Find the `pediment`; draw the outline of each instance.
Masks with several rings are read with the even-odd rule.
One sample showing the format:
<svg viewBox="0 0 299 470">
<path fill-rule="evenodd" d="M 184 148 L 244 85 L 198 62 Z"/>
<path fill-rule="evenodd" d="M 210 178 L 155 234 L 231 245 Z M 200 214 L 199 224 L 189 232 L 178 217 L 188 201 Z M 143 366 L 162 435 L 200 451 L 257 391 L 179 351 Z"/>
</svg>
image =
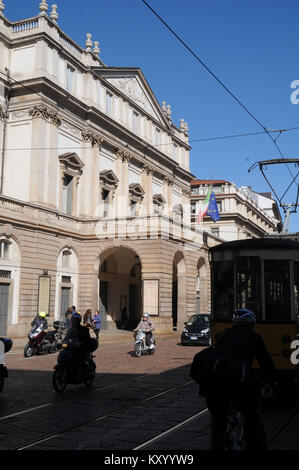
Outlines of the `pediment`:
<svg viewBox="0 0 299 470">
<path fill-rule="evenodd" d="M 120 68 L 109 68 L 96 69 L 96 72 L 104 78 L 122 93 L 125 95 L 139 107 L 163 125 L 169 127 L 169 123 L 149 85 L 142 73 L 140 69 Z"/>
<path fill-rule="evenodd" d="M 75 153 L 64 153 L 58 157 L 60 162 L 64 164 L 67 167 L 77 171 L 81 171 L 84 166 L 84 164 L 77 154 Z"/>
<path fill-rule="evenodd" d="M 162 205 L 166 203 L 165 199 L 162 194 L 155 194 L 153 197 L 153 201 L 155 204 Z"/>
<path fill-rule="evenodd" d="M 119 180 L 115 174 L 112 170 L 104 170 L 100 172 L 100 180 L 105 184 L 111 186 L 115 186 L 118 184 Z"/>
<path fill-rule="evenodd" d="M 133 183 L 129 185 L 129 191 L 131 195 L 132 196 L 138 198 L 143 198 L 145 192 L 142 187 L 139 183 Z"/>
</svg>

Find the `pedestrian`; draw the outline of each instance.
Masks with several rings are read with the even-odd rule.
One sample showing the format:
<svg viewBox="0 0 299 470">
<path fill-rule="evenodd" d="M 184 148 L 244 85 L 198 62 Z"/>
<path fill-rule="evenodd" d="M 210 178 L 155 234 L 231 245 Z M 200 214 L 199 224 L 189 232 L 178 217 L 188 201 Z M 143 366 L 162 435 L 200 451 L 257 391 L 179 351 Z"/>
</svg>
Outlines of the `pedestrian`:
<svg viewBox="0 0 299 470">
<path fill-rule="evenodd" d="M 259 384 L 252 368 L 253 360 L 257 359 L 264 379 L 272 385 L 275 374 L 275 370 L 273 361 L 267 350 L 262 337 L 253 330 L 256 320 L 255 314 L 250 309 L 236 309 L 233 316 L 233 327 L 222 332 L 217 339 L 214 349 L 214 356 L 218 357 L 211 368 L 210 379 L 206 380 L 204 393 L 199 393 L 206 397 L 207 405 L 211 415 L 211 450 L 220 450 L 224 448 L 224 437 L 231 404 L 240 412 L 244 420 L 244 435 L 246 450 L 266 450 L 266 438 L 264 426 L 259 414 Z M 207 356 L 200 366 L 202 378 L 204 377 L 209 357 Z M 196 372 L 194 362 L 193 372 Z M 197 376 L 191 373 L 192 378 Z M 210 348 L 209 356 L 212 352 Z"/>
<path fill-rule="evenodd" d="M 69 307 L 66 312 L 65 315 L 66 322 L 66 326 L 67 330 L 71 327 L 71 319 L 73 312 L 74 312 L 73 307 Z"/>
<path fill-rule="evenodd" d="M 96 310 L 93 318 L 94 330 L 97 340 L 99 335 L 99 334 L 101 327 L 101 319 L 100 315 L 99 310 Z"/>
<path fill-rule="evenodd" d="M 92 328 L 93 324 L 93 320 L 91 310 L 89 309 L 87 309 L 84 315 L 83 320 L 83 326 L 90 328 Z"/>
</svg>

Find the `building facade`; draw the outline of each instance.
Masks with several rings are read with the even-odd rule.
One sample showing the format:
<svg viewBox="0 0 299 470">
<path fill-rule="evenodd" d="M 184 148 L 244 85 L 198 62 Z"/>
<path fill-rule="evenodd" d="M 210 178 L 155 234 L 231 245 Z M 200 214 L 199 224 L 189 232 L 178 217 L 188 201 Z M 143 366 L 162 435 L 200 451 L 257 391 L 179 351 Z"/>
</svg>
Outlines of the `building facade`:
<svg viewBox="0 0 299 470">
<path fill-rule="evenodd" d="M 190 184 L 188 126 L 182 119 L 178 127 L 172 122 L 170 106 L 165 103 L 159 104 L 141 70 L 137 68 L 107 67 L 100 58 L 99 42 L 88 35 L 83 49 L 59 28 L 56 4 L 49 9 L 46 0 L 39 3 L 38 16 L 12 23 L 5 17 L 4 4 L 0 1 L 0 172 L 0 334 L 22 336 L 27 333 L 33 317 L 41 310 L 46 312 L 51 320 L 63 318 L 67 307 L 75 304 L 82 314 L 89 308 L 101 310 L 103 328 L 119 328 L 125 323 L 133 328 L 144 310 L 152 315 L 158 332 L 168 332 L 181 327 L 188 317 L 196 311 L 196 286 L 199 270 L 204 279 L 208 270 L 208 239 L 190 227 Z M 200 306 L 205 312 L 208 307 L 208 294 Z"/>
<path fill-rule="evenodd" d="M 235 184 L 225 180 L 205 180 L 199 179 L 191 181 L 191 220 L 194 227 L 199 227 L 197 219 L 200 207 L 208 192 L 211 185 L 216 199 L 220 218 L 217 222 L 213 221 L 210 216 L 206 215 L 200 225 L 201 228 L 222 241 L 229 241 L 250 238 L 260 238 L 267 234 L 276 233 L 282 230 L 282 225 L 281 216 L 277 204 L 273 199 L 271 193 L 258 193 L 245 186 L 238 188 Z"/>
</svg>

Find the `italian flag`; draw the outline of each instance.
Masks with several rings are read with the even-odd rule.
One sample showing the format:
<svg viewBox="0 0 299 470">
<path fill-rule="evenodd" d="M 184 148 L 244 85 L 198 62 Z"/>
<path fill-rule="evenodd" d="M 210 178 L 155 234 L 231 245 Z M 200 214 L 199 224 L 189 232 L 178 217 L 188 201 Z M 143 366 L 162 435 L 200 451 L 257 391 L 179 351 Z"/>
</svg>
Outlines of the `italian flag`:
<svg viewBox="0 0 299 470">
<path fill-rule="evenodd" d="M 205 200 L 202 202 L 197 219 L 198 222 L 200 222 L 204 219 L 203 218 L 207 212 L 209 204 L 212 191 L 212 187 L 211 185 L 206 196 Z"/>
</svg>

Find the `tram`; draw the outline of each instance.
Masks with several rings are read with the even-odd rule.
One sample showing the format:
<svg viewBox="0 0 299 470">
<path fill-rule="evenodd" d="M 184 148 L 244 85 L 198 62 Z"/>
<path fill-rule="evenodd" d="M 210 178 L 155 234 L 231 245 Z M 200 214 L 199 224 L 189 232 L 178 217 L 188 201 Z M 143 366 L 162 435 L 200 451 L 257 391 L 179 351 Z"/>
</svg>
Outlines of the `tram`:
<svg viewBox="0 0 299 470">
<path fill-rule="evenodd" d="M 210 249 L 211 280 L 211 311 L 211 327 L 212 339 L 219 332 L 232 326 L 232 315 L 235 308 L 249 308 L 255 313 L 257 320 L 255 331 L 262 336 L 267 348 L 273 359 L 277 371 L 285 372 L 294 379 L 298 380 L 298 368 L 291 360 L 292 351 L 291 344 L 299 332 L 299 242 L 290 239 L 269 237 L 269 238 L 241 240 L 223 243 Z"/>
</svg>

